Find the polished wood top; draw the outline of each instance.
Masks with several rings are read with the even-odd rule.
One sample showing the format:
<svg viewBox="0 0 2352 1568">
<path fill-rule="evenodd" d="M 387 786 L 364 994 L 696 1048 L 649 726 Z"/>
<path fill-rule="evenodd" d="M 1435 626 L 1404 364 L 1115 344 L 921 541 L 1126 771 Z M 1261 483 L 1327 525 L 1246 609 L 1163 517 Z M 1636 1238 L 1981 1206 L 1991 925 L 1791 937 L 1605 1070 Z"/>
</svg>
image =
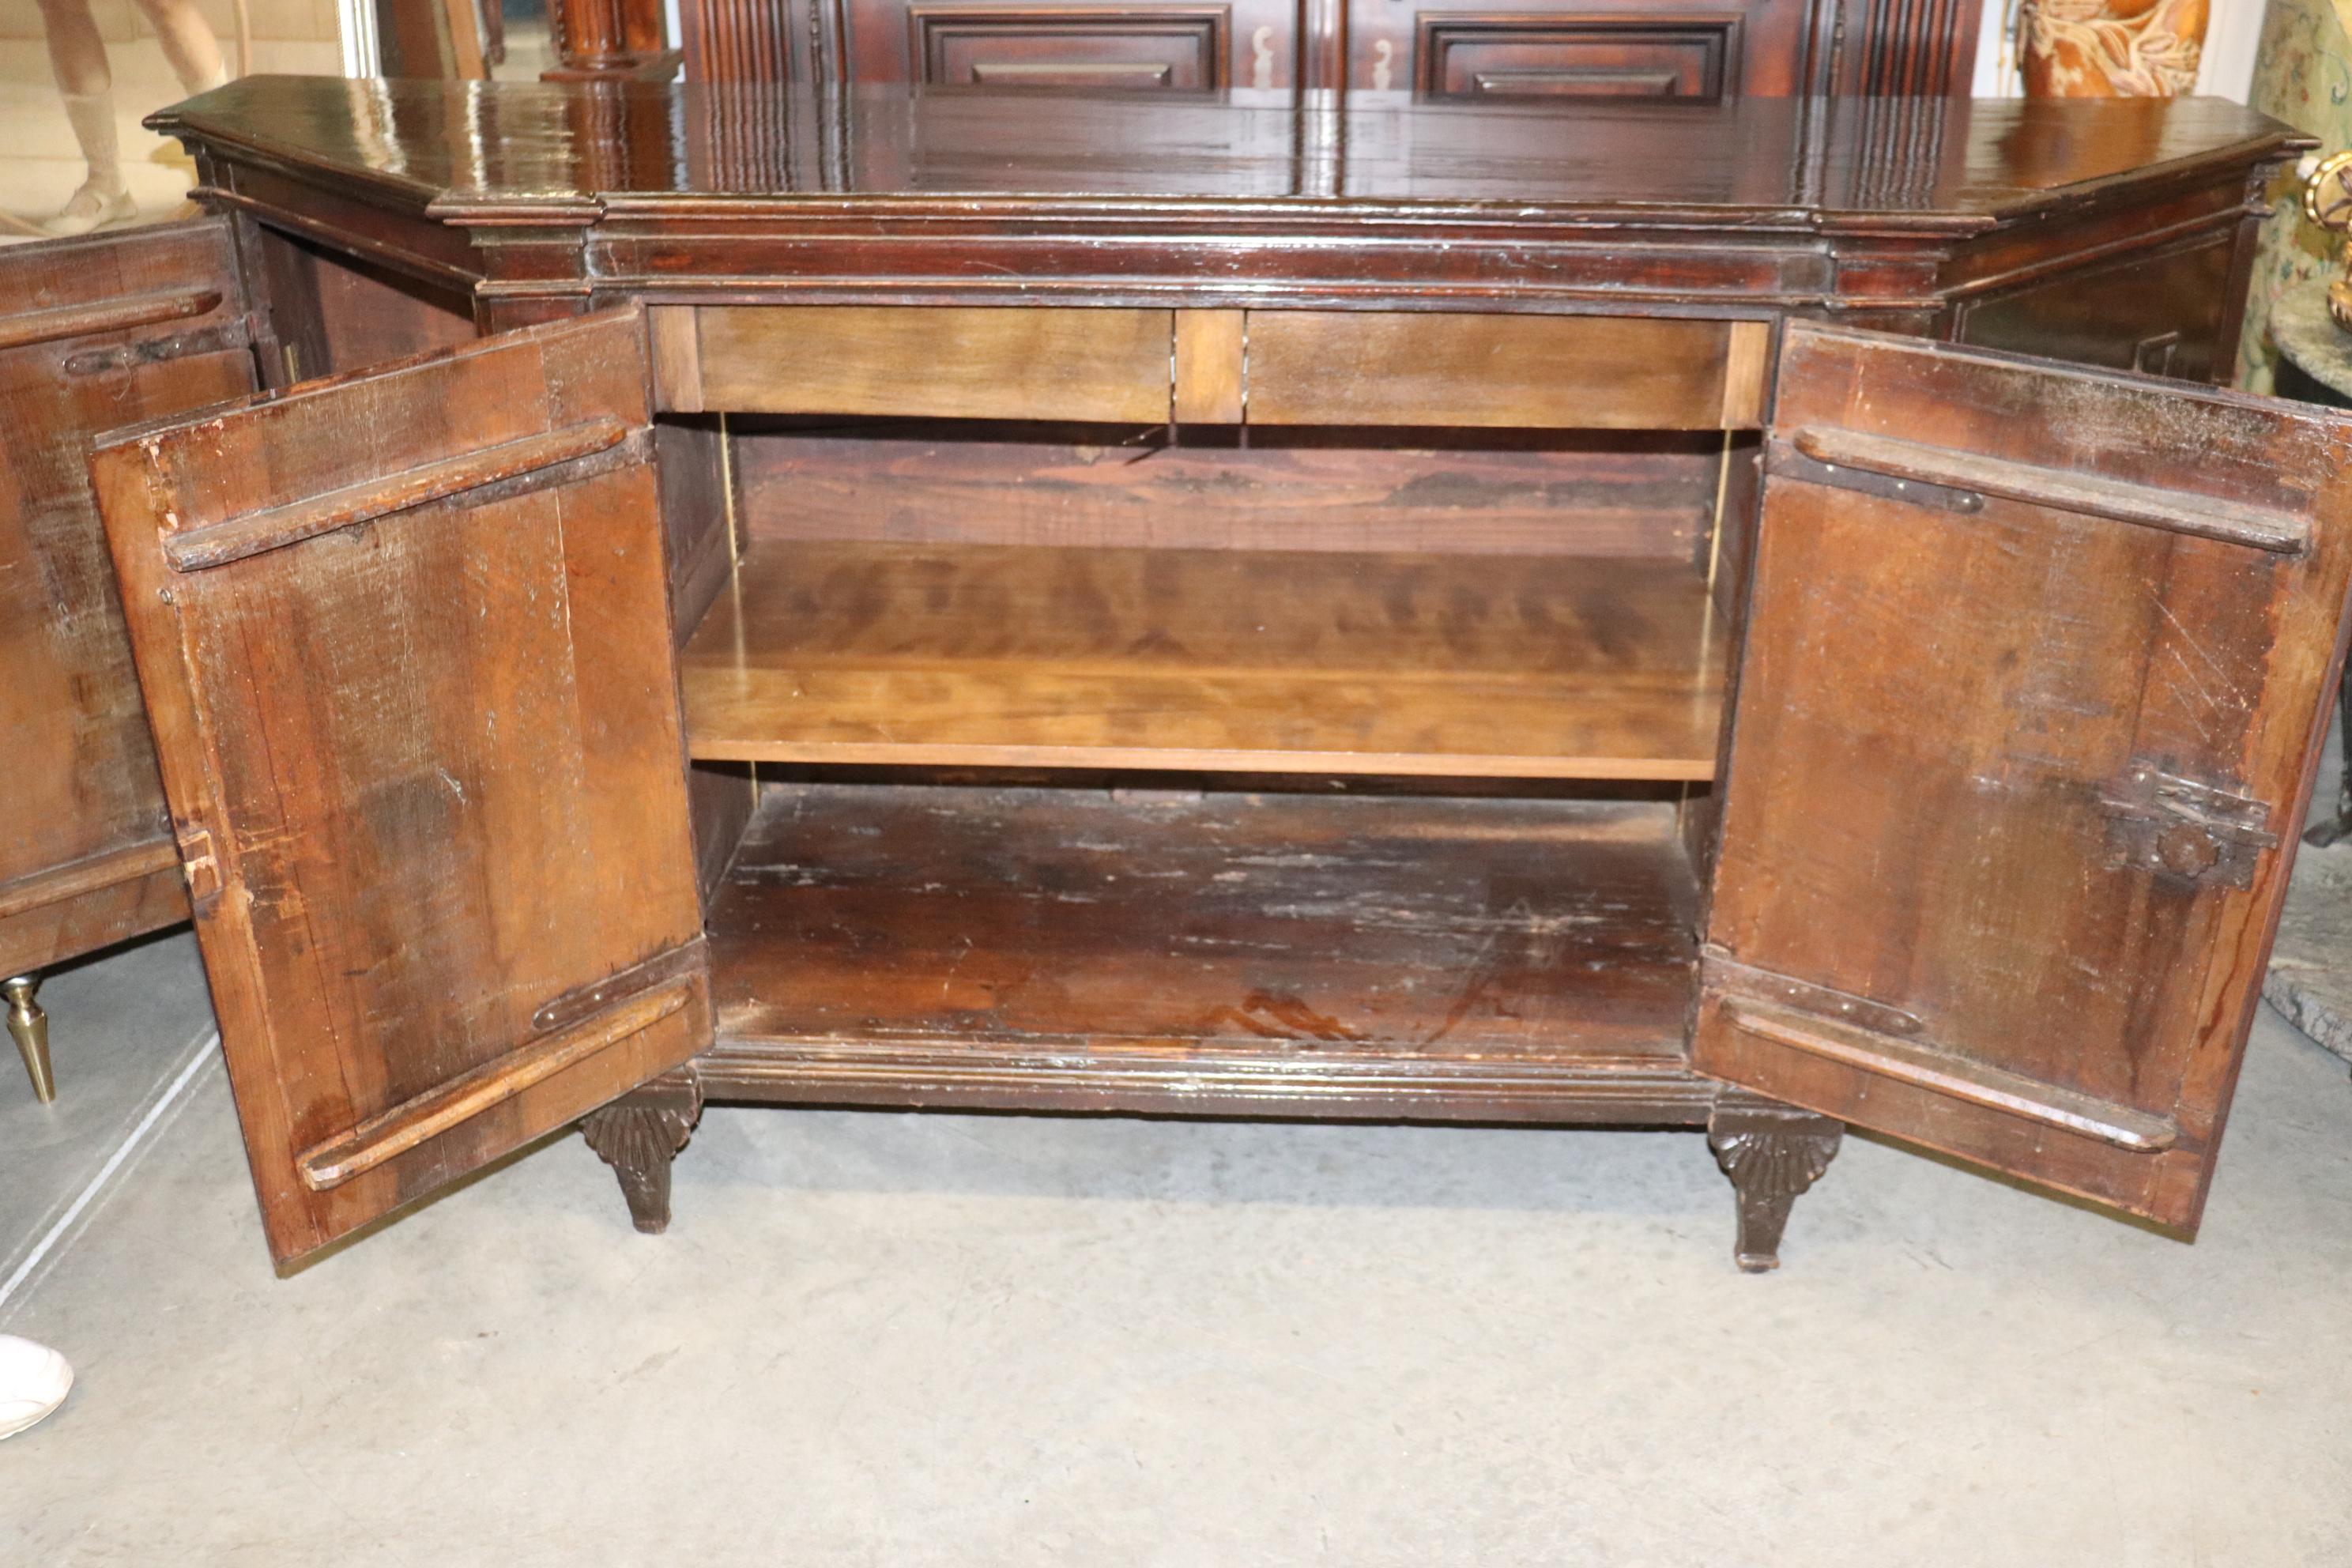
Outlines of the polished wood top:
<svg viewBox="0 0 2352 1568">
<path fill-rule="evenodd" d="M 1404 95 L 1354 94 L 1345 106 L 1237 90 L 1215 100 L 1124 97 L 1056 98 L 1051 114 L 1010 98 L 875 89 L 822 105 L 782 102 L 772 89 L 715 84 L 477 82 L 252 76 L 157 113 L 148 123 L 237 159 L 320 174 L 462 221 L 517 209 L 570 209 L 583 217 L 783 197 L 812 210 L 851 197 L 862 211 L 1001 216 L 1009 208 L 1131 212 L 1164 220 L 1190 210 L 1302 206 L 1317 216 L 1451 212 L 1572 223 L 1606 223 L 1612 216 L 1758 229 L 1979 230 L 2009 218 L 2286 155 L 2301 143 L 2288 126 L 2221 100 L 1741 99 L 1723 103 L 1415 103 Z"/>
</svg>

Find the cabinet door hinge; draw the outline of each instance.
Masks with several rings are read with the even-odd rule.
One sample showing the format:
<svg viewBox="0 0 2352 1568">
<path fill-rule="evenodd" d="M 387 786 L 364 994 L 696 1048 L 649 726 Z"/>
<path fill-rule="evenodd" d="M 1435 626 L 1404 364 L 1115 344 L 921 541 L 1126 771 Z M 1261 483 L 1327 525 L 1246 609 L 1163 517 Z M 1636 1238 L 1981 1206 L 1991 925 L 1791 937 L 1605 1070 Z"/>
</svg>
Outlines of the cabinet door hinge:
<svg viewBox="0 0 2352 1568">
<path fill-rule="evenodd" d="M 2278 836 L 2266 826 L 2273 815 L 2272 805 L 2142 764 L 2134 767 L 2119 788 L 2100 800 L 2101 809 L 2110 817 L 2114 866 L 2152 871 L 2199 887 L 2251 888 L 2257 857 L 2278 845 Z"/>
</svg>

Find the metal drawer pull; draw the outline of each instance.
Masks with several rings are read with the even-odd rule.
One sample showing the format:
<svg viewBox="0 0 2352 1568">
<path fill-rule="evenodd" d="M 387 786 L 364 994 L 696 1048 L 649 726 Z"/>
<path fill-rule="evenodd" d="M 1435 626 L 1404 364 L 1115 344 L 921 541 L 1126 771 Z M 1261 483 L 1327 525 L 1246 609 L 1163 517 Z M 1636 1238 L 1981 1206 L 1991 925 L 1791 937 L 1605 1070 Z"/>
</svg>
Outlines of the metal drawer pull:
<svg viewBox="0 0 2352 1568">
<path fill-rule="evenodd" d="M 628 427 L 619 419 L 606 416 L 354 484 L 316 497 L 165 535 L 162 552 L 173 571 L 186 573 L 229 563 L 326 533 L 609 450 L 628 438 Z"/>
<path fill-rule="evenodd" d="M 1799 455 L 1821 465 L 2002 499 L 2247 546 L 2279 554 L 2302 554 L 2311 546 L 2308 521 L 2279 510 L 2204 497 L 2186 500 L 2171 492 L 2103 476 L 2074 473 L 1945 448 L 1895 437 L 1833 428 L 1800 428 L 1790 443 Z M 1790 476 L 1836 485 L 1837 478 L 1800 468 Z"/>
</svg>

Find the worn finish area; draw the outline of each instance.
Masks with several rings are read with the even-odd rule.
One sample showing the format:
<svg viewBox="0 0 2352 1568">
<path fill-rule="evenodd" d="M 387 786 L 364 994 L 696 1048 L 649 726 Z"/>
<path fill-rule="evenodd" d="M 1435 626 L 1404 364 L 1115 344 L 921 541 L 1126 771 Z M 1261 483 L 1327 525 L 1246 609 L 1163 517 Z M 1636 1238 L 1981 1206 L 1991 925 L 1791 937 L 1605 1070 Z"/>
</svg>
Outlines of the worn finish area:
<svg viewBox="0 0 2352 1568">
<path fill-rule="evenodd" d="M 698 1066 L 713 1095 L 885 1103 L 1486 1119 L 1704 1121 L 1716 1091 L 1681 1066 L 1694 953 L 1696 886 L 1669 803 L 815 784 L 770 786 L 711 914 L 719 1043 Z"/>
</svg>

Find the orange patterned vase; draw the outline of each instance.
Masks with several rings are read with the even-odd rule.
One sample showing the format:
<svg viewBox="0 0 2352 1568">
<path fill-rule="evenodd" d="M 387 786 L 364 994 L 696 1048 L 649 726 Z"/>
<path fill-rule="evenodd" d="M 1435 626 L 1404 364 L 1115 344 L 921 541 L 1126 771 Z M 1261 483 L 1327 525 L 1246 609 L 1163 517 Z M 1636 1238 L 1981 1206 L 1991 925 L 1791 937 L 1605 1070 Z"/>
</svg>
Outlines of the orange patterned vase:
<svg viewBox="0 0 2352 1568">
<path fill-rule="evenodd" d="M 2022 0 L 2018 26 L 2020 67 L 2028 96 L 2168 96 L 2194 91 L 2210 0 Z"/>
</svg>

